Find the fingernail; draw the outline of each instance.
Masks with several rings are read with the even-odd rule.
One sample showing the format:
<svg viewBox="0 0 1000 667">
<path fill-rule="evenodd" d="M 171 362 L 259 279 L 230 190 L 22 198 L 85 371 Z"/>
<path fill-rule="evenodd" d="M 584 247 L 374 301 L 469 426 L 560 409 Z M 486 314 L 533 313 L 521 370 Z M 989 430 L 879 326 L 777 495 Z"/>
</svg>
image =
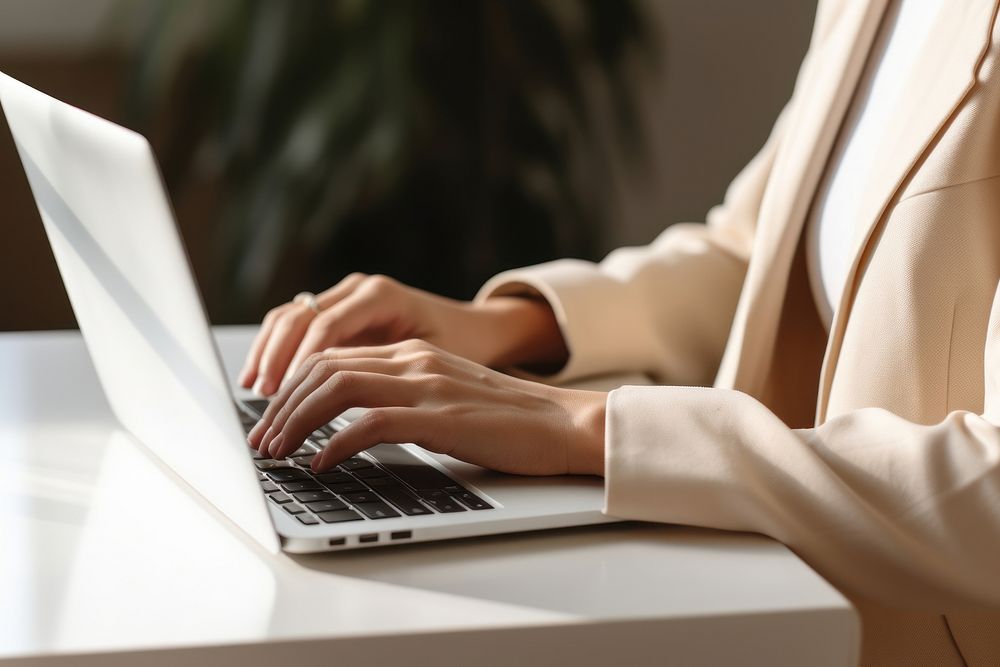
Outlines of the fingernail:
<svg viewBox="0 0 1000 667">
<path fill-rule="evenodd" d="M 272 458 L 276 458 L 280 451 L 282 444 L 284 440 L 284 433 L 278 433 L 271 442 L 268 447 L 268 453 Z"/>
<path fill-rule="evenodd" d="M 319 472 L 322 470 L 324 461 L 327 455 L 327 450 L 324 450 L 317 455 L 311 462 L 311 468 L 313 472 Z"/>
<path fill-rule="evenodd" d="M 265 423 L 263 420 L 259 420 L 252 428 L 248 434 L 247 439 L 249 443 L 259 445 L 261 441 L 261 436 L 264 430 Z"/>
<path fill-rule="evenodd" d="M 258 377 L 252 387 L 251 391 L 258 396 L 262 397 L 266 394 L 263 393 L 263 385 L 264 381 L 263 378 Z"/>
</svg>

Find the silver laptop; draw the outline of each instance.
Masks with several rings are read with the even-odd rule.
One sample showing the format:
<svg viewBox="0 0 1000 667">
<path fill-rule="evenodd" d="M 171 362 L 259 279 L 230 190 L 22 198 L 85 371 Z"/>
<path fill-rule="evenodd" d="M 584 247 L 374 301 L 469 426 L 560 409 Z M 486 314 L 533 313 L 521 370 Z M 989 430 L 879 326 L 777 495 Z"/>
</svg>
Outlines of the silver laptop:
<svg viewBox="0 0 1000 667">
<path fill-rule="evenodd" d="M 0 99 L 76 317 L 109 403 L 121 425 L 238 526 L 271 551 L 308 552 L 357 548 L 610 522 L 602 513 L 604 485 L 596 478 L 570 477 L 528 478 L 500 474 L 425 451 L 413 444 L 381 444 L 347 461 L 331 472 L 314 476 L 307 463 L 327 434 L 348 424 L 346 415 L 336 419 L 287 460 L 258 459 L 244 437 L 266 403 L 235 397 L 226 378 L 150 146 L 142 136 L 52 98 L 0 73 Z"/>
</svg>

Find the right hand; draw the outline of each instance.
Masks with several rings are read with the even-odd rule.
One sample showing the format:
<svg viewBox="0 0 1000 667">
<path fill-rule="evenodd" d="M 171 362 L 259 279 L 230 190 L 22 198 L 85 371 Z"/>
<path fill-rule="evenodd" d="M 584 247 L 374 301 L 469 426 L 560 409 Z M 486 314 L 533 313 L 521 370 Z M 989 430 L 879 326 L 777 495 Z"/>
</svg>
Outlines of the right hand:
<svg viewBox="0 0 1000 667">
<path fill-rule="evenodd" d="M 450 352 L 487 366 L 556 365 L 564 363 L 568 355 L 563 338 L 551 309 L 545 301 L 518 297 L 494 297 L 478 303 L 457 301 L 406 286 L 388 277 L 377 275 L 352 274 L 333 287 L 315 296 L 321 310 L 318 314 L 304 304 L 290 302 L 272 309 L 265 317 L 240 374 L 240 385 L 264 396 L 275 394 L 284 379 L 292 374 L 310 355 L 332 347 L 382 345 L 413 338 L 422 339 Z"/>
</svg>

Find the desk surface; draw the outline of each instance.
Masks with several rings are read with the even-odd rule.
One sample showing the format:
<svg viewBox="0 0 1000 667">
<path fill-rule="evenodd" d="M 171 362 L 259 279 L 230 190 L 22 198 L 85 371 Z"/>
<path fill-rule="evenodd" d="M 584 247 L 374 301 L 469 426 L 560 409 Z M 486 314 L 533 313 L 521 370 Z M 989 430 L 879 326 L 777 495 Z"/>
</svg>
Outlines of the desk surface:
<svg viewBox="0 0 1000 667">
<path fill-rule="evenodd" d="M 759 536 L 644 524 L 624 524 L 310 556 L 269 555 L 227 522 L 114 423 L 78 333 L 0 334 L 0 445 L 6 468 L 0 488 L 0 663 L 61 664 L 175 664 L 239 660 L 243 666 L 280 660 L 291 665 L 329 663 L 334 655 L 343 662 L 378 664 L 403 653 L 409 663 L 544 664 L 663 663 L 667 655 L 680 664 L 846 665 L 855 660 L 859 639 L 857 618 L 847 601 L 784 546 Z M 216 330 L 227 368 L 234 375 L 253 329 L 244 327 Z"/>
</svg>

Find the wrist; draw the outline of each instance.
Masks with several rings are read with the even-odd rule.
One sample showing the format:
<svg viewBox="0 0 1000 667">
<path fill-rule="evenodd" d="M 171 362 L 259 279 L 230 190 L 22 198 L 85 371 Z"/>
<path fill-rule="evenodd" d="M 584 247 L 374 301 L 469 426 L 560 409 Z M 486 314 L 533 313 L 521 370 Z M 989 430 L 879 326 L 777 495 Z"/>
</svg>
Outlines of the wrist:
<svg viewBox="0 0 1000 667">
<path fill-rule="evenodd" d="M 482 316 L 484 338 L 493 342 L 484 364 L 494 367 L 531 367 L 541 374 L 554 373 L 564 366 L 568 358 L 568 351 L 560 327 L 552 310 L 547 301 L 525 297 L 498 296 L 489 298 L 473 306 Z"/>
<path fill-rule="evenodd" d="M 567 473 L 572 474 L 583 474 L 605 476 L 605 427 L 607 394 L 603 392 L 585 391 L 573 391 L 574 396 L 573 421 L 573 428 L 568 445 L 567 456 Z"/>
</svg>

